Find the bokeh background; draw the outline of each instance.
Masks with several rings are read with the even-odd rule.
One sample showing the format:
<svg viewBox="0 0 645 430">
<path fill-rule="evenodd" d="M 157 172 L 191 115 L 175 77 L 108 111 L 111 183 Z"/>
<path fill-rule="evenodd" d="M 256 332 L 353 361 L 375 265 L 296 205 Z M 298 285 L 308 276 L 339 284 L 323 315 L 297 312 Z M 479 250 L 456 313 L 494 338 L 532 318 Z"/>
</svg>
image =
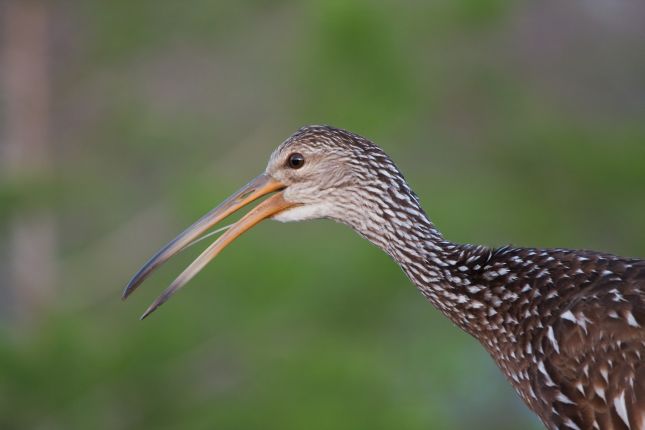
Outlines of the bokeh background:
<svg viewBox="0 0 645 430">
<path fill-rule="evenodd" d="M 380 144 L 398 163 L 438 227 L 453 241 L 501 245 L 590 248 L 645 258 L 645 3 L 628 0 L 511 2 L 502 0 L 364 1 L 58 0 L 3 0 L 0 11 L 0 429 L 538 429 L 540 424 L 522 405 L 484 351 L 425 302 L 392 261 L 346 228 L 326 221 L 287 225 L 267 221 L 237 241 L 172 301 L 143 323 L 137 319 L 146 306 L 200 250 L 194 248 L 173 260 L 123 304 L 119 295 L 127 280 L 149 256 L 174 235 L 263 169 L 272 149 L 302 124 L 328 123 L 360 133 Z"/>
</svg>

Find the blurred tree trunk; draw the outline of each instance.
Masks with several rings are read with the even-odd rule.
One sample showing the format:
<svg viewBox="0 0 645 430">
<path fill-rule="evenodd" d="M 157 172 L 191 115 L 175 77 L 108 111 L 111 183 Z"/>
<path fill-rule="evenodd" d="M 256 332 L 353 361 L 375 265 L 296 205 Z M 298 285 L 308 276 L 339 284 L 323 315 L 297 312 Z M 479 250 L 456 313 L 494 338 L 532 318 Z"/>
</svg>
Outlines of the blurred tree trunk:
<svg viewBox="0 0 645 430">
<path fill-rule="evenodd" d="M 25 181 L 41 181 L 48 178 L 51 152 L 49 134 L 50 95 L 48 65 L 48 2 L 39 0 L 8 0 L 1 15 L 4 44 L 3 50 L 4 128 L 0 165 L 4 179 L 20 187 Z M 3 292 L 5 316 L 30 321 L 52 296 L 56 282 L 56 239 L 54 218 L 51 212 L 37 206 L 33 209 L 25 209 L 14 211 L 9 221 L 7 243 L 8 248 L 7 277 L 2 283 L 7 289 Z"/>
</svg>

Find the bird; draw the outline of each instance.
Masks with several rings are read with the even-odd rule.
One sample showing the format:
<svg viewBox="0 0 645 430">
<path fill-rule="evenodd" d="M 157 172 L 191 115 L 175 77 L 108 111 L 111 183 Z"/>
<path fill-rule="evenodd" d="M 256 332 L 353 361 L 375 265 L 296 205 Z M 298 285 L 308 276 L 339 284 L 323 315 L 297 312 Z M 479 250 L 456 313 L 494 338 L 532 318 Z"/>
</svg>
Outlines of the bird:
<svg viewBox="0 0 645 430">
<path fill-rule="evenodd" d="M 190 226 L 160 250 L 135 274 L 123 292 L 124 300 L 158 267 L 201 237 L 216 224 L 233 213 L 262 197 L 268 196 L 224 232 L 191 263 L 150 306 L 140 318 L 145 318 L 167 300 L 237 237 L 264 219 L 286 222 L 326 218 L 345 224 L 389 255 L 430 303 L 457 326 L 477 340 L 487 351 L 523 401 L 539 418 L 547 429 L 592 430 L 645 430 L 645 260 L 586 250 L 524 248 L 511 246 L 497 247 L 455 243 L 446 239 L 429 219 L 420 202 L 391 158 L 373 142 L 349 131 L 326 125 L 315 125 L 301 128 L 279 145 L 271 155 L 265 171 Z"/>
</svg>

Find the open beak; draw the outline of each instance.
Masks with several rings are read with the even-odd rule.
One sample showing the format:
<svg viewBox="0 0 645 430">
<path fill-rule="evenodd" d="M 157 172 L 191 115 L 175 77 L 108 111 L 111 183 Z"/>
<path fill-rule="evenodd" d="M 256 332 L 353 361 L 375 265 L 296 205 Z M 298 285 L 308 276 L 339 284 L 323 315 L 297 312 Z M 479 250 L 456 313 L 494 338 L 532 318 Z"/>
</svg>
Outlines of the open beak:
<svg viewBox="0 0 645 430">
<path fill-rule="evenodd" d="M 217 223 L 238 210 L 263 196 L 278 191 L 276 193 L 259 204 L 232 226 L 194 260 L 148 308 L 141 317 L 142 320 L 165 302 L 178 290 L 188 282 L 228 245 L 243 233 L 264 219 L 269 218 L 295 205 L 285 200 L 283 194 L 284 185 L 267 174 L 261 174 L 201 218 L 158 251 L 132 278 L 123 292 L 123 299 L 128 297 L 151 273 L 174 255 L 180 252 Z"/>
</svg>

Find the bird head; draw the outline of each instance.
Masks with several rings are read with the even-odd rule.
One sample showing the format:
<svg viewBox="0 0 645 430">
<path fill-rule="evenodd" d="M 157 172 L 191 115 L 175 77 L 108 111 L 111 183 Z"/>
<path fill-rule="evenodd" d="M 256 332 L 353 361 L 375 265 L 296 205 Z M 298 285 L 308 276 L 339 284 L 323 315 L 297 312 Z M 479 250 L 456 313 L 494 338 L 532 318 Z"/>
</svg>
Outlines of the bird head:
<svg viewBox="0 0 645 430">
<path fill-rule="evenodd" d="M 150 306 L 142 316 L 143 319 L 166 301 L 192 278 L 223 249 L 240 235 L 261 221 L 270 218 L 284 222 L 323 218 L 329 218 L 349 225 L 363 235 L 368 237 L 370 229 L 379 228 L 379 218 L 384 218 L 384 207 L 400 207 L 402 202 L 419 211 L 418 201 L 394 164 L 382 150 L 366 139 L 347 131 L 327 126 L 309 126 L 300 129 L 279 146 L 272 154 L 265 171 L 194 223 L 156 253 L 135 275 L 124 290 L 123 298 L 127 297 L 156 269 L 174 255 L 186 248 L 220 221 L 256 200 L 269 196 L 229 228 L 182 272 L 175 280 Z"/>
<path fill-rule="evenodd" d="M 356 209 L 363 207 L 365 202 L 359 198 L 360 190 L 370 183 L 378 181 L 378 175 L 370 167 L 368 161 L 370 154 L 381 153 L 382 157 L 389 159 L 378 147 L 362 137 L 346 131 L 326 126 L 308 126 L 299 130 L 279 146 L 271 155 L 265 174 L 279 182 L 284 186 L 282 193 L 285 200 L 295 204 L 275 214 L 271 218 L 284 222 L 326 218 L 350 224 L 354 221 Z"/>
</svg>

